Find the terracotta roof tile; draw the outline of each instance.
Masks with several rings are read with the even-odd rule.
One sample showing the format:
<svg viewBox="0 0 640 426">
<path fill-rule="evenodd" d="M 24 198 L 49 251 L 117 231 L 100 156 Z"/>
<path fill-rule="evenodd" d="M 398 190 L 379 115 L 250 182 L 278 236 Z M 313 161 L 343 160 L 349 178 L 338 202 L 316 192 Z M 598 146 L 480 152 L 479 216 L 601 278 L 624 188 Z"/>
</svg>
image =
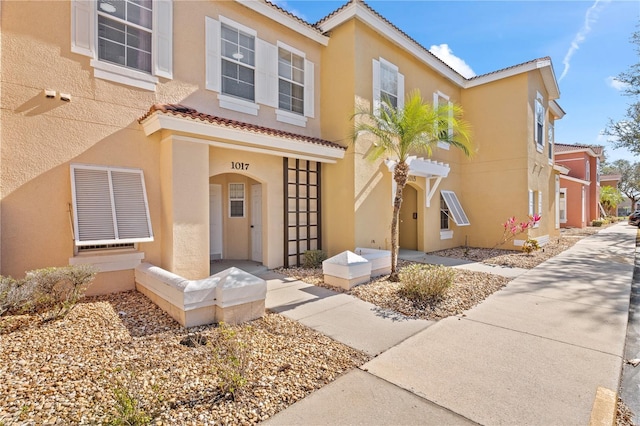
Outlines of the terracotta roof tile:
<svg viewBox="0 0 640 426">
<path fill-rule="evenodd" d="M 304 25 L 316 31 L 321 34 L 322 32 L 317 26 L 306 21 L 274 3 L 270 1 L 266 0 L 264 0 L 264 3 L 277 10 L 293 18 Z"/>
<path fill-rule="evenodd" d="M 154 113 L 158 112 L 206 122 L 216 125 L 231 128 L 288 139 L 301 141 L 346 150 L 346 148 L 339 144 L 318 138 L 288 132 L 238 121 L 201 113 L 194 109 L 180 104 L 154 104 L 147 113 L 137 120 L 141 123 Z"/>
<path fill-rule="evenodd" d="M 499 73 L 502 72 L 512 69 L 520 67 L 524 65 L 535 63 L 542 61 L 551 60 L 551 58 L 547 56 L 541 58 L 535 59 L 518 64 L 517 64 L 504 68 L 487 73 L 468 78 L 468 80 L 472 80 L 480 78 L 486 76 Z"/>
<path fill-rule="evenodd" d="M 604 153 L 604 147 L 599 145 L 594 145 L 572 144 L 567 144 L 555 143 L 554 146 L 554 152 L 557 153 L 569 152 L 579 150 L 584 150 L 591 149 L 597 156 L 601 157 Z"/>
</svg>

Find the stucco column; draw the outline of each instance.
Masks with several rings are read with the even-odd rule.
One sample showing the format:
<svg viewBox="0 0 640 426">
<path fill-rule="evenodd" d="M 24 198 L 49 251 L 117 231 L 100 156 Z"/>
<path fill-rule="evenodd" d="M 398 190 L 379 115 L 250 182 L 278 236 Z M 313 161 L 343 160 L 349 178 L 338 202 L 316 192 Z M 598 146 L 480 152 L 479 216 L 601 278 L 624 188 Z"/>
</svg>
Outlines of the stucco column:
<svg viewBox="0 0 640 426">
<path fill-rule="evenodd" d="M 210 275 L 209 242 L 209 145 L 177 140 L 170 136 L 163 138 L 161 145 L 161 181 L 162 203 L 162 268 L 189 279 L 200 279 Z"/>
</svg>

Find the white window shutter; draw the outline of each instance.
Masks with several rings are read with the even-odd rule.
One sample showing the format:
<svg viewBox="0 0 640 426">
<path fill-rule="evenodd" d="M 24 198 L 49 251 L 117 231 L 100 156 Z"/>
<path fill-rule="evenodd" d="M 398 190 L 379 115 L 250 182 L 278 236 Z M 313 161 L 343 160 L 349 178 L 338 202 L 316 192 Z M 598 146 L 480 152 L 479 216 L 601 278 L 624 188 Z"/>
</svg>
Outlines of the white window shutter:
<svg viewBox="0 0 640 426">
<path fill-rule="evenodd" d="M 311 118 L 315 117 L 315 99 L 314 95 L 315 91 L 314 63 L 310 61 L 305 59 L 305 78 L 304 85 L 305 83 L 304 98 L 304 115 Z"/>
<path fill-rule="evenodd" d="M 218 92 L 220 92 L 221 84 L 221 64 L 220 41 L 220 22 L 209 17 L 205 17 L 205 27 L 206 63 L 206 81 L 205 85 L 206 89 Z"/>
<path fill-rule="evenodd" d="M 110 190 L 109 174 L 106 169 L 101 170 L 78 168 L 72 168 L 72 183 L 74 215 L 74 228 L 76 245 L 94 241 L 112 241 L 116 239 L 116 235 Z"/>
<path fill-rule="evenodd" d="M 542 195 L 542 191 L 538 191 L 538 214 L 541 215 L 542 215 L 543 202 Z"/>
<path fill-rule="evenodd" d="M 528 193 L 528 213 L 531 217 L 534 213 L 534 192 L 531 190 L 529 190 Z"/>
<path fill-rule="evenodd" d="M 278 53 L 277 46 L 271 44 L 261 39 L 256 39 L 256 82 L 255 94 L 256 103 L 261 103 L 276 108 L 278 107 Z"/>
<path fill-rule="evenodd" d="M 373 74 L 372 78 L 373 84 L 373 92 L 372 96 L 373 100 L 373 112 L 378 111 L 380 107 L 380 63 L 377 59 L 373 59 Z"/>
<path fill-rule="evenodd" d="M 96 13 L 96 2 L 89 0 L 73 0 L 71 3 L 71 51 L 76 53 L 94 58 L 94 45 Z"/>
<path fill-rule="evenodd" d="M 133 172 L 111 171 L 114 207 L 117 225 L 118 237 L 120 239 L 148 238 L 152 237 L 152 229 L 149 220 L 149 215 L 144 181 L 142 173 Z"/>
<path fill-rule="evenodd" d="M 404 75 L 398 72 L 397 77 L 398 79 L 397 84 L 397 88 L 398 92 L 397 93 L 398 99 L 397 104 L 398 108 L 403 108 L 404 106 L 405 96 L 404 79 Z"/>
<path fill-rule="evenodd" d="M 71 165 L 71 173 L 75 242 L 77 246 L 144 242 L 153 241 L 153 236 L 142 170 L 132 169 L 119 169 L 106 167 Z"/>
<path fill-rule="evenodd" d="M 155 0 L 153 4 L 153 50 L 152 54 L 154 63 L 154 75 L 165 78 L 172 79 L 172 42 L 173 26 L 172 22 L 173 8 L 172 0 Z"/>
</svg>

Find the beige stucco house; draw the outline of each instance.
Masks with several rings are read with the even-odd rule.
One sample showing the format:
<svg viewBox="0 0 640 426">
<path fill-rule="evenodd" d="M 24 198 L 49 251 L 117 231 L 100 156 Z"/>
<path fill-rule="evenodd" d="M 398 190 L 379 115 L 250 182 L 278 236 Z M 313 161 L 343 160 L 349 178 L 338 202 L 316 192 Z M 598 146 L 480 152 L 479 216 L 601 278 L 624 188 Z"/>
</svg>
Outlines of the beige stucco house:
<svg viewBox="0 0 640 426">
<path fill-rule="evenodd" d="M 331 255 L 357 247 L 389 248 L 393 158 L 374 163 L 362 159 L 372 141 L 364 139 L 351 144 L 354 110 L 362 105 L 374 108 L 383 95 L 401 106 L 406 92 L 417 88 L 431 102 L 461 104 L 472 127 L 476 154 L 470 159 L 440 143 L 431 158 L 415 157 L 401 217 L 400 246 L 425 251 L 464 245 L 493 247 L 499 240 L 506 217 L 542 213 L 541 225 L 526 235 L 543 241 L 558 233 L 558 171 L 553 168 L 553 125 L 565 114 L 558 105 L 559 91 L 550 58 L 543 58 L 469 79 L 461 76 L 363 2 L 353 0 L 312 26 L 269 2 L 249 0 L 188 2 L 176 0 L 129 2 L 76 0 L 49 2 L 2 2 L 0 9 L 1 102 L 0 155 L 0 274 L 18 276 L 39 267 L 92 263 L 102 271 L 90 292 L 100 293 L 133 288 L 133 268 L 143 260 L 191 280 L 209 276 L 211 259 L 252 259 L 272 268 L 299 263 L 305 250 L 321 248 Z"/>
</svg>

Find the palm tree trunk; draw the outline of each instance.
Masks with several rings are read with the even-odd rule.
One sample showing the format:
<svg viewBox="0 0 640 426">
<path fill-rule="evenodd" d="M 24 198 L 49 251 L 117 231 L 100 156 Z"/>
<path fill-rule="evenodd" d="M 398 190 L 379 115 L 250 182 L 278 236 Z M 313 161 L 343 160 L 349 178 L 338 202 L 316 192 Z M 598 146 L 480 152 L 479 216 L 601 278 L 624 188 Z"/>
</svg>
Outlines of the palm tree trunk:
<svg viewBox="0 0 640 426">
<path fill-rule="evenodd" d="M 399 278 L 397 270 L 397 263 L 399 247 L 399 215 L 403 199 L 403 190 L 407 182 L 409 171 L 409 166 L 403 161 L 397 164 L 392 175 L 396 184 L 396 192 L 394 200 L 394 206 L 391 227 L 391 270 L 390 281 L 394 282 L 398 282 Z"/>
</svg>

